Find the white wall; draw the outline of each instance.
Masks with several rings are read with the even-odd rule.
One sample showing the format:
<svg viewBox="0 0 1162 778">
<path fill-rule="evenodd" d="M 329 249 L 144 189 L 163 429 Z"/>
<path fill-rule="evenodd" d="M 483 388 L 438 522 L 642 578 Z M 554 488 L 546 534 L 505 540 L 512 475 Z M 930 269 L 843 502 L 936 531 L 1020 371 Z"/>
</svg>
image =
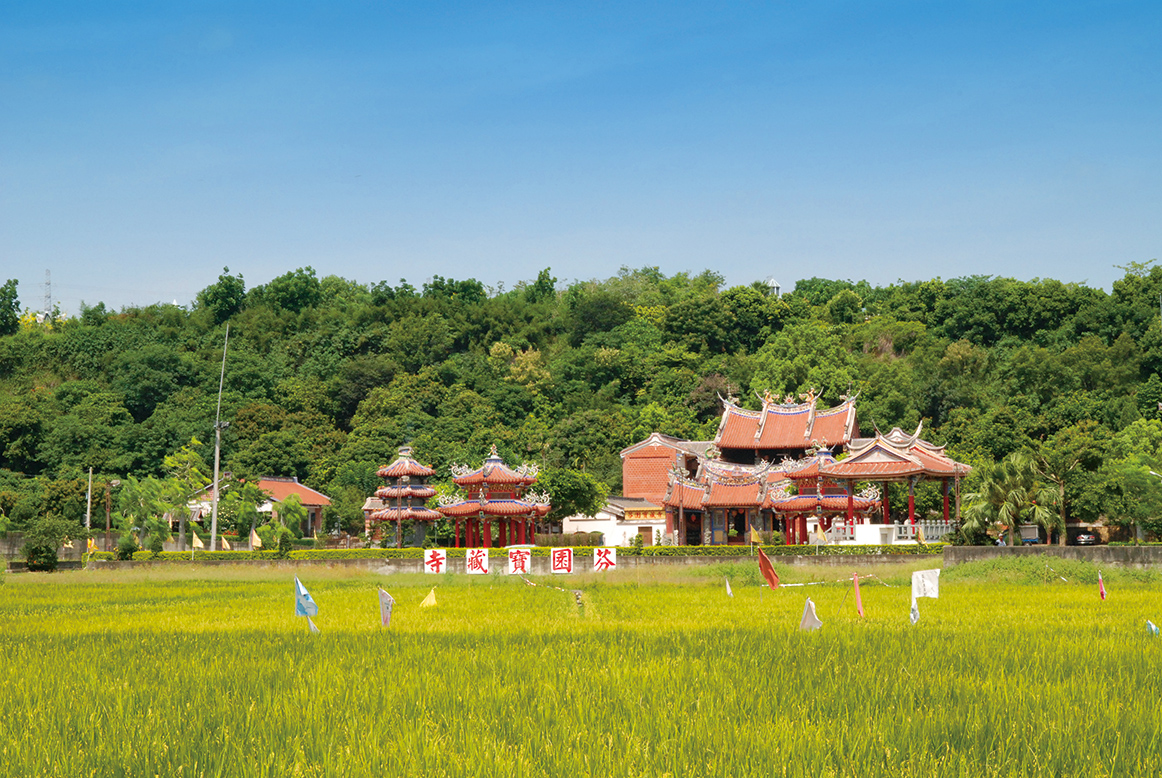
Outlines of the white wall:
<svg viewBox="0 0 1162 778">
<path fill-rule="evenodd" d="M 660 544 L 665 527 L 664 519 L 627 522 L 619 521 L 615 515 L 600 511 L 593 517 L 582 515 L 567 517 L 563 520 L 563 533 L 580 532 L 603 532 L 606 546 L 630 546 L 640 527 L 652 526 L 654 535 L 653 544 Z"/>
</svg>

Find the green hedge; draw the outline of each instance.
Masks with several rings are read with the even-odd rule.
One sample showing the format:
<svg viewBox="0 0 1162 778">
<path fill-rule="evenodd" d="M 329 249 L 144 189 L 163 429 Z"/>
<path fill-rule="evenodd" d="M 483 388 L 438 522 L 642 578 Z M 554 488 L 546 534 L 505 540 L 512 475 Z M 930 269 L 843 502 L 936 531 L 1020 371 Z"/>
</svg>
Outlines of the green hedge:
<svg viewBox="0 0 1162 778">
<path fill-rule="evenodd" d="M 883 546 L 879 545 L 833 545 L 821 546 L 799 545 L 787 546 L 783 545 L 763 546 L 763 551 L 769 556 L 867 556 L 892 555 L 909 556 L 942 554 L 945 543 L 934 543 L 921 546 L 912 544 Z M 716 545 L 714 546 L 654 546 L 641 549 L 641 556 L 667 557 L 672 556 L 747 556 L 751 553 L 747 545 Z M 618 551 L 623 555 L 631 556 L 627 549 Z"/>
<path fill-rule="evenodd" d="M 933 543 L 922 546 L 911 544 L 886 546 L 872 545 L 787 546 L 779 545 L 762 547 L 767 556 L 913 556 L 940 555 L 947 544 Z M 361 549 L 316 549 L 291 551 L 289 558 L 293 560 L 397 559 L 422 559 L 425 549 L 418 548 L 390 549 Z M 713 546 L 646 546 L 638 551 L 630 547 L 619 547 L 618 551 L 621 556 L 668 557 L 694 556 L 707 557 L 748 557 L 752 552 L 747 545 L 717 545 Z M 149 552 L 139 552 L 133 556 L 135 561 L 153 561 L 180 562 L 222 560 L 278 560 L 276 551 L 193 551 L 192 560 L 190 552 L 163 552 L 156 558 Z M 573 547 L 575 557 L 582 558 L 590 557 L 595 547 L 591 546 Z M 554 548 L 540 546 L 529 549 L 534 557 L 548 557 Z M 448 558 L 465 558 L 466 548 L 445 548 Z M 95 560 L 113 560 L 116 556 L 110 552 L 94 552 L 91 558 Z M 494 555 L 503 556 L 505 549 L 491 549 Z"/>
</svg>

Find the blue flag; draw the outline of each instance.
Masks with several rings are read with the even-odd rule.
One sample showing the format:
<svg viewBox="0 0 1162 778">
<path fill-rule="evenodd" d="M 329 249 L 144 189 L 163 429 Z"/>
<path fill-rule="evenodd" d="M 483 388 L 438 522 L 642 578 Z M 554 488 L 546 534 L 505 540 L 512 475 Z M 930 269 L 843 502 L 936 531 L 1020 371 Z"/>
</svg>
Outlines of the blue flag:
<svg viewBox="0 0 1162 778">
<path fill-rule="evenodd" d="M 295 579 L 295 612 L 297 616 L 303 616 L 308 617 L 317 615 L 318 611 L 318 606 L 296 576 Z"/>
</svg>

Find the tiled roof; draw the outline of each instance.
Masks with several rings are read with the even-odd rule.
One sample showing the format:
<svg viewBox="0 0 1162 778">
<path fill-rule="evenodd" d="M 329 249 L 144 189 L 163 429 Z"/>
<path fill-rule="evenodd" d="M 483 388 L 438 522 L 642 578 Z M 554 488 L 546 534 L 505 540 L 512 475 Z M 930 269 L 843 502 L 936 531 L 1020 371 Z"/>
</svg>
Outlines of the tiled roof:
<svg viewBox="0 0 1162 778">
<path fill-rule="evenodd" d="M 721 449 L 803 449 L 815 442 L 821 445 L 834 446 L 847 444 L 855 428 L 854 400 L 848 400 L 839 406 L 821 410 L 817 408 L 817 400 L 811 397 L 808 402 L 799 404 L 779 404 L 767 399 L 761 412 L 744 409 L 724 400 L 724 411 L 714 443 Z"/>
<path fill-rule="evenodd" d="M 684 482 L 678 482 L 673 485 L 669 495 L 665 498 L 665 505 L 675 507 L 681 507 L 686 510 L 701 510 L 703 506 L 703 499 L 705 495 L 705 490 L 702 486 L 694 485 Z"/>
<path fill-rule="evenodd" d="M 416 484 L 415 485 L 393 486 L 387 486 L 379 488 L 374 495 L 382 500 L 397 499 L 405 499 L 409 498 L 422 500 L 435 496 L 436 492 L 432 487 Z"/>
<path fill-rule="evenodd" d="M 707 506 L 720 507 L 749 506 L 756 506 L 760 503 L 763 485 L 759 482 L 740 484 L 730 484 L 712 481 L 709 492 L 702 502 Z"/>
<path fill-rule="evenodd" d="M 429 477 L 435 475 L 435 470 L 420 464 L 411 456 L 412 450 L 410 446 L 401 446 L 398 450 L 397 459 L 390 464 L 382 467 L 376 472 L 380 478 L 397 478 L 405 476 L 414 477 Z"/>
<path fill-rule="evenodd" d="M 445 506 L 439 506 L 439 512 L 448 517 L 474 517 L 482 514 L 493 517 L 514 517 L 538 515 L 542 516 L 547 514 L 551 508 L 547 505 L 541 505 L 530 503 L 520 500 L 488 500 L 483 502 L 475 500 L 469 500 Z"/>
<path fill-rule="evenodd" d="M 453 480 L 458 486 L 502 485 L 527 486 L 535 483 L 537 476 L 536 466 L 530 465 L 523 465 L 515 470 L 504 464 L 494 445 L 480 468 L 473 470 L 463 467 L 453 466 Z"/>
<path fill-rule="evenodd" d="M 875 438 L 857 440 L 852 443 L 847 459 L 823 467 L 821 472 L 830 477 L 864 480 L 903 478 L 916 476 L 949 477 L 970 473 L 972 468 L 949 458 L 942 447 L 935 446 L 918 438 L 922 428 L 918 427 L 915 433 L 909 435 L 895 428 L 887 435 L 878 434 Z"/>
<path fill-rule="evenodd" d="M 386 508 L 372 512 L 370 518 L 377 520 L 395 521 L 412 520 L 435 521 L 443 516 L 438 512 L 427 508 L 417 507 L 404 507 L 399 509 L 393 508 Z"/>
<path fill-rule="evenodd" d="M 767 507 L 777 512 L 789 513 L 802 513 L 820 510 L 827 512 L 846 512 L 848 505 L 848 500 L 846 496 L 833 496 L 799 495 L 775 500 L 769 500 Z M 876 506 L 876 501 L 857 497 L 852 499 L 854 511 L 866 511 Z"/>
<path fill-rule="evenodd" d="M 270 477 L 261 477 L 258 482 L 258 487 L 270 496 L 273 501 L 281 502 L 292 494 L 298 495 L 303 505 L 310 506 L 329 506 L 331 502 L 329 497 L 324 494 L 299 483 L 296 478 Z"/>
</svg>

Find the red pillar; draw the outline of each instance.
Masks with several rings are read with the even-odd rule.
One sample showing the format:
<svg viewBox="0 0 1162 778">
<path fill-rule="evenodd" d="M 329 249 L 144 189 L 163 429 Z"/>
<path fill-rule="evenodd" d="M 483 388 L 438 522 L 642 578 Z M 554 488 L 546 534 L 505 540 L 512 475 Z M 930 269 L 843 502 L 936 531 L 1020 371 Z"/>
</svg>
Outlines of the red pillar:
<svg viewBox="0 0 1162 778">
<path fill-rule="evenodd" d="M 854 481 L 847 481 L 847 498 L 847 522 L 849 526 L 854 523 Z"/>
<path fill-rule="evenodd" d="M 914 516 L 914 511 L 915 507 L 914 502 L 914 485 L 915 481 L 913 479 L 909 479 L 908 484 L 908 514 L 909 524 L 913 526 L 915 525 Z"/>
<path fill-rule="evenodd" d="M 797 532 L 799 544 L 806 544 L 808 539 L 807 526 L 807 518 L 806 514 L 801 514 L 798 518 L 798 530 Z"/>
<path fill-rule="evenodd" d="M 949 483 L 946 478 L 943 482 L 943 513 L 944 521 L 948 522 L 950 518 L 950 506 Z"/>
<path fill-rule="evenodd" d="M 883 504 L 883 519 L 885 524 L 891 524 L 888 488 L 889 484 L 886 482 L 882 482 L 881 485 L 883 492 L 882 502 Z"/>
<path fill-rule="evenodd" d="M 460 535 L 461 523 L 459 517 L 455 521 L 455 547 L 460 549 Z"/>
<path fill-rule="evenodd" d="M 504 519 L 498 520 L 498 546 L 503 547 L 508 545 L 507 540 L 507 529 L 508 521 Z"/>
<path fill-rule="evenodd" d="M 674 529 L 674 517 L 672 508 L 667 508 L 665 512 L 665 531 L 667 536 L 672 536 Z"/>
<path fill-rule="evenodd" d="M 484 536 L 483 541 L 483 547 L 492 547 L 491 519 L 484 520 L 483 533 Z"/>
</svg>

